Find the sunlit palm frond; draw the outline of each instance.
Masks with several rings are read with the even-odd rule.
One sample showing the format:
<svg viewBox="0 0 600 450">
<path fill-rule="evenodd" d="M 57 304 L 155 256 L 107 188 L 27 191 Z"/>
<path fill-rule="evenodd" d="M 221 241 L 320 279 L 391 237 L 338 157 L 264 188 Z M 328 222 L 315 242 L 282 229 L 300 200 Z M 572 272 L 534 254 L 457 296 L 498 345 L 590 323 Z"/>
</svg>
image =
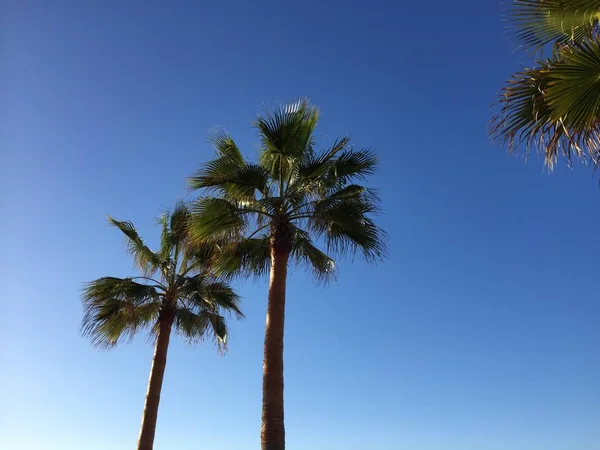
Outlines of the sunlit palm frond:
<svg viewBox="0 0 600 450">
<path fill-rule="evenodd" d="M 225 157 L 230 161 L 238 165 L 238 167 L 243 165 L 245 162 L 242 154 L 233 139 L 225 128 L 213 128 L 209 133 L 209 140 L 213 145 L 213 147 L 219 157 Z"/>
<path fill-rule="evenodd" d="M 260 165 L 268 171 L 273 179 L 280 181 L 291 179 L 295 166 L 311 155 L 313 150 L 313 132 L 318 122 L 320 110 L 309 103 L 305 98 L 295 103 L 284 105 L 269 111 L 263 116 L 258 117 L 255 124 L 261 138 L 262 146 Z"/>
<path fill-rule="evenodd" d="M 597 165 L 600 148 L 600 120 L 600 83 L 597 78 L 600 71 L 600 43 L 593 41 L 567 46 L 552 59 L 539 61 L 534 69 L 527 69 L 512 76 L 501 91 L 499 102 L 502 110 L 491 120 L 490 133 L 493 138 L 501 140 L 512 150 L 518 148 L 519 144 L 524 143 L 526 151 L 534 145 L 544 153 L 547 165 L 552 168 L 561 152 L 570 162 L 571 156 L 584 157 L 587 153 L 591 158 L 592 162 Z"/>
<path fill-rule="evenodd" d="M 118 221 L 109 216 L 108 219 L 110 224 L 118 228 L 126 237 L 127 248 L 130 254 L 134 257 L 136 265 L 147 275 L 153 273 L 160 266 L 161 262 L 160 256 L 148 248 L 138 234 L 136 229 L 132 222 L 124 221 Z"/>
<path fill-rule="evenodd" d="M 507 16 L 516 28 L 518 38 L 526 48 L 539 48 L 549 43 L 581 42 L 591 36 L 600 16 L 600 1 L 596 0 L 513 0 L 513 4 Z"/>
</svg>

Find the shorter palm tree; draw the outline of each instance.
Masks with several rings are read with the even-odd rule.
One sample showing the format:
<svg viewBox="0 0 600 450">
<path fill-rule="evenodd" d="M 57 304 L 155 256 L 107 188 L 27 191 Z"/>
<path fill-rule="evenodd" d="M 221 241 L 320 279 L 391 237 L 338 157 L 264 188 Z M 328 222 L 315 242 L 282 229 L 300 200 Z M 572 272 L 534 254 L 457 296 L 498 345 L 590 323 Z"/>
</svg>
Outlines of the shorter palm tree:
<svg viewBox="0 0 600 450">
<path fill-rule="evenodd" d="M 215 256 L 216 246 L 208 243 L 196 243 L 192 247 L 188 240 L 188 229 L 189 209 L 180 202 L 172 212 L 161 216 L 162 231 L 160 249 L 156 252 L 147 247 L 131 222 L 122 222 L 109 218 L 109 222 L 125 234 L 128 249 L 144 276 L 122 278 L 102 277 L 87 284 L 82 295 L 84 314 L 82 325 L 83 334 L 90 337 L 94 344 L 101 347 L 113 347 L 143 330 L 148 331 L 156 343 L 149 380 L 137 450 L 152 450 L 161 390 L 166 364 L 168 346 L 173 327 L 190 342 L 201 341 L 207 336 L 212 337 L 220 349 L 224 349 L 227 341 L 228 330 L 223 313 L 233 313 L 240 319 L 244 316 L 239 307 L 239 297 L 230 286 L 216 276 L 211 268 L 211 262 Z"/>
</svg>

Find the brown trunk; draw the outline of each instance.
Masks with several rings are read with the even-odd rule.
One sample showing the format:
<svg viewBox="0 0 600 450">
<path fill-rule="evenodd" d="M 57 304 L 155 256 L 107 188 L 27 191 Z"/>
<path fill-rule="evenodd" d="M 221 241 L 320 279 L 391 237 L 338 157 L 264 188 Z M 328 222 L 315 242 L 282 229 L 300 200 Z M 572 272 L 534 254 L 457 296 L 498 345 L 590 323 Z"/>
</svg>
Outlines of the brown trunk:
<svg viewBox="0 0 600 450">
<path fill-rule="evenodd" d="M 174 318 L 172 314 L 165 314 L 161 313 L 162 318 L 159 315 L 159 326 L 148 386 L 138 444 L 138 450 L 152 450 L 155 434 L 160 397 L 166 364 L 168 347 L 170 339 L 171 330 Z"/>
<path fill-rule="evenodd" d="M 287 265 L 291 250 L 291 246 L 285 242 L 277 242 L 276 238 L 272 238 L 271 245 L 271 261 L 270 278 L 264 346 L 263 377 L 263 393 L 261 439 L 261 450 L 285 450 L 284 400 L 283 357 L 284 335 L 285 299 L 286 289 Z"/>
</svg>

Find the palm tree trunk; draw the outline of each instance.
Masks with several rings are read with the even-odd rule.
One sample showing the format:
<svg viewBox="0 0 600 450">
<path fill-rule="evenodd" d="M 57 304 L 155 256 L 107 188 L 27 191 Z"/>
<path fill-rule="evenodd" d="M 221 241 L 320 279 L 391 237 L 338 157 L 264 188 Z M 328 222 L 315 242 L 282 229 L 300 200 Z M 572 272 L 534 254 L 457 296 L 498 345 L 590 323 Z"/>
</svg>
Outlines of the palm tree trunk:
<svg viewBox="0 0 600 450">
<path fill-rule="evenodd" d="M 160 397 L 166 364 L 168 347 L 170 339 L 171 330 L 174 319 L 172 315 L 159 319 L 159 326 L 148 386 L 140 433 L 138 441 L 138 450 L 152 450 L 154 441 Z"/>
<path fill-rule="evenodd" d="M 291 249 L 289 245 L 278 245 L 272 241 L 271 250 L 271 261 L 270 278 L 264 346 L 263 375 L 263 390 L 261 444 L 261 450 L 285 450 L 284 400 L 283 357 L 284 335 L 285 299 L 286 289 L 287 267 Z"/>
</svg>

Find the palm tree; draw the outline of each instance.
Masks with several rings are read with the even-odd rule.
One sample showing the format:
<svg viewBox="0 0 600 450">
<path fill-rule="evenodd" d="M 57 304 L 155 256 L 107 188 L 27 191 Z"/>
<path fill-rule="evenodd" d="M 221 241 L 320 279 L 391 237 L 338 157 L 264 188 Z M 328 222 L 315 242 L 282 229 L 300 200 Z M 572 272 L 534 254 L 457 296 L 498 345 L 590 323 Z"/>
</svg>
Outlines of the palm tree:
<svg viewBox="0 0 600 450">
<path fill-rule="evenodd" d="M 179 203 L 171 214 L 163 214 L 160 218 L 162 229 L 160 249 L 156 252 L 147 247 L 131 222 L 122 222 L 109 218 L 109 222 L 116 227 L 125 235 L 128 248 L 143 276 L 122 278 L 102 277 L 87 284 L 82 295 L 84 314 L 82 325 L 83 334 L 89 336 L 94 344 L 101 347 L 113 347 L 143 330 L 147 330 L 156 343 L 149 380 L 137 450 L 152 450 L 161 390 L 166 364 L 167 354 L 172 328 L 190 342 L 202 341 L 206 336 L 212 337 L 221 350 L 227 343 L 228 330 L 223 313 L 233 313 L 239 318 L 243 317 L 239 304 L 239 298 L 232 288 L 215 275 L 211 268 L 216 248 L 207 242 L 192 246 L 188 242 L 188 221 L 191 213 L 183 203 Z"/>
<path fill-rule="evenodd" d="M 526 152 L 534 145 L 544 153 L 546 163 L 551 169 L 561 153 L 570 162 L 573 155 L 579 158 L 589 157 L 594 165 L 600 164 L 600 83 L 598 79 L 600 72 L 600 42 L 598 32 L 600 13 L 600 0 L 513 0 L 513 6 L 508 16 L 516 28 L 518 37 L 526 49 L 534 49 L 535 57 L 532 68 L 526 68 L 511 76 L 501 91 L 499 99 L 500 112 L 491 119 L 490 136 L 501 141 L 514 151 L 520 144 L 525 144 Z M 550 56 L 541 57 L 545 48 L 547 53 L 551 45 Z"/>
<path fill-rule="evenodd" d="M 317 151 L 313 132 L 320 116 L 317 108 L 304 101 L 282 106 L 257 119 L 255 125 L 261 139 L 261 151 L 258 163 L 247 162 L 231 137 L 224 131 L 214 133 L 211 139 L 216 151 L 216 158 L 206 164 L 189 179 L 190 188 L 205 190 L 211 196 L 201 197 L 192 204 L 192 234 L 201 240 L 209 237 L 230 241 L 222 246 L 221 266 L 229 272 L 240 271 L 259 275 L 270 271 L 264 350 L 262 419 L 261 440 L 263 450 L 283 450 L 285 446 L 283 365 L 284 323 L 288 264 L 290 260 L 307 265 L 319 280 L 329 280 L 335 274 L 335 264 L 330 254 L 344 255 L 358 253 L 370 262 L 383 258 L 385 249 L 385 236 L 371 216 L 378 211 L 379 199 L 375 192 L 357 183 L 365 180 L 376 168 L 377 158 L 371 150 L 352 150 L 348 136 L 340 139 L 325 151 Z M 315 240 L 324 242 L 327 253 L 317 248 Z"/>
</svg>

